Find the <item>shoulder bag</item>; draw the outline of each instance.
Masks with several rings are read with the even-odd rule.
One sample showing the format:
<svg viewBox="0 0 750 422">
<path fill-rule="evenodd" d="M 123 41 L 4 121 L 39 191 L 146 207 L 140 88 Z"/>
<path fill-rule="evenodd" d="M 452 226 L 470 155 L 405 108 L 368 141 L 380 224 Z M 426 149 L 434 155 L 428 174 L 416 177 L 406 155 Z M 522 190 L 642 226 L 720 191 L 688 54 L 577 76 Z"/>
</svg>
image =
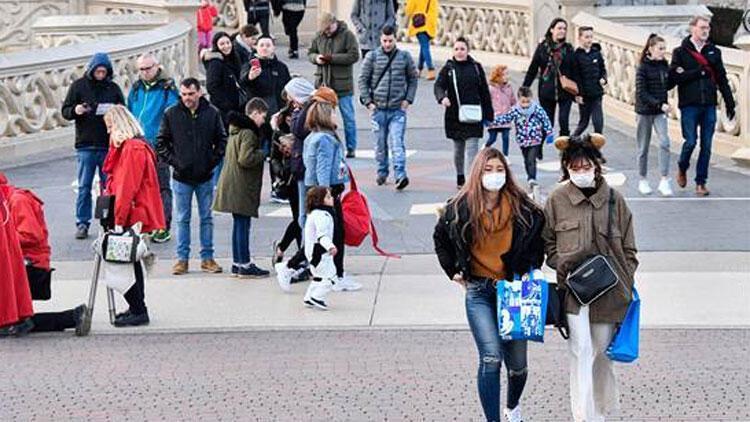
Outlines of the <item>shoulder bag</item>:
<svg viewBox="0 0 750 422">
<path fill-rule="evenodd" d="M 412 24 L 415 29 L 419 29 L 426 26 L 427 16 L 429 12 L 430 7 L 431 3 L 431 0 L 428 0 L 427 6 L 425 12 L 426 13 L 417 13 L 412 16 Z"/>
<path fill-rule="evenodd" d="M 122 233 L 108 232 L 104 234 L 101 243 L 101 256 L 106 262 L 115 263 L 133 263 L 140 260 L 141 257 L 138 256 L 138 247 L 141 240 L 141 236 L 131 228 Z"/>
<path fill-rule="evenodd" d="M 589 305 L 613 288 L 618 284 L 619 278 L 610 261 L 611 257 L 602 254 L 598 254 L 586 260 L 581 264 L 571 273 L 567 276 L 567 284 L 572 294 L 581 305 Z M 612 227 L 614 215 L 614 193 L 612 188 L 610 188 L 609 197 L 609 210 L 607 236 L 607 242 L 609 242 L 612 236 Z"/>
<path fill-rule="evenodd" d="M 482 122 L 483 113 L 481 105 L 467 104 L 462 105 L 461 102 L 456 76 L 456 69 L 454 66 L 451 70 L 454 88 L 458 105 L 458 116 L 459 122 L 471 124 Z"/>
</svg>

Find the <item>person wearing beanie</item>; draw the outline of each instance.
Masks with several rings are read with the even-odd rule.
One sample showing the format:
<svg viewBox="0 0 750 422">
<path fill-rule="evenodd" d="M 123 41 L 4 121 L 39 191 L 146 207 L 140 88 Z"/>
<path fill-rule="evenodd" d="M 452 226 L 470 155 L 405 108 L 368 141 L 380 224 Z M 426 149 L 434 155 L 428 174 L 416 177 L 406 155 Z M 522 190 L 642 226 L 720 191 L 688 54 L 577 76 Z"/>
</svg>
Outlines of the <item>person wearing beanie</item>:
<svg viewBox="0 0 750 422">
<path fill-rule="evenodd" d="M 284 89 L 292 100 L 299 104 L 304 104 L 311 98 L 312 94 L 315 89 L 313 84 L 306 79 L 301 77 L 294 77 L 285 85 Z"/>
</svg>

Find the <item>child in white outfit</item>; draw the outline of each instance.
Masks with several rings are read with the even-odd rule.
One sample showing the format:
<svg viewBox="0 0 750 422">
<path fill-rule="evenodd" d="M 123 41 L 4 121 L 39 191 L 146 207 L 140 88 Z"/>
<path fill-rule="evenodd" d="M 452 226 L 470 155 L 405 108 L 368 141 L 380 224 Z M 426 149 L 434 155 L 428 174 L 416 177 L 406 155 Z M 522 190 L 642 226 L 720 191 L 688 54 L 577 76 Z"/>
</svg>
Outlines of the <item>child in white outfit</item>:
<svg viewBox="0 0 750 422">
<path fill-rule="evenodd" d="M 305 255 L 310 265 L 312 279 L 304 298 L 305 305 L 327 311 L 326 295 L 331 291 L 333 285 L 337 279 L 337 273 L 333 258 L 338 251 L 333 243 L 334 223 L 334 201 L 329 189 L 325 187 L 313 187 L 307 192 L 306 201 L 307 218 L 304 229 Z"/>
</svg>

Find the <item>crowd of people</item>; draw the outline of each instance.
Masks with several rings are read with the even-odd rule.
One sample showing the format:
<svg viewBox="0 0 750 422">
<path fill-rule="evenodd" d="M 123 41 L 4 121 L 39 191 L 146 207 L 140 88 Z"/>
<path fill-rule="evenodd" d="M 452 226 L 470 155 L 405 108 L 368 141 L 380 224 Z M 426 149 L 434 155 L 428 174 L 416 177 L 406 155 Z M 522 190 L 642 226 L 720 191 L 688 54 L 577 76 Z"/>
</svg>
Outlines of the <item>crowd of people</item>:
<svg viewBox="0 0 750 422">
<path fill-rule="evenodd" d="M 414 102 L 420 77 L 432 82 L 436 102 L 444 107 L 444 135 L 453 142 L 457 193 L 444 207 L 434 231 L 435 252 L 448 277 L 465 287 L 467 317 L 479 351 L 478 393 L 488 421 L 500 421 L 500 371 L 503 360 L 508 370 L 507 421 L 521 421 L 519 402 L 528 376 L 526 342 L 499 340 L 495 283 L 546 263 L 557 272 L 558 287 L 565 290 L 566 278 L 584 258 L 606 250 L 622 282 L 591 305 L 582 306 L 567 294 L 564 304 L 570 335 L 571 406 L 575 420 L 601 420 L 618 402 L 612 362 L 603 354 L 629 304 L 637 262 L 632 216 L 621 194 L 609 187 L 603 176 L 604 125 L 602 99 L 608 82 L 605 60 L 591 27 L 578 27 L 578 49 L 567 42 L 567 21 L 556 17 L 534 52 L 522 85 L 512 87 L 506 65 L 493 66 L 487 78 L 484 66 L 471 56 L 469 40 L 459 37 L 453 42 L 451 58 L 436 72 L 429 41 L 436 36 L 438 0 L 408 0 L 405 5 L 409 34 L 420 40 L 419 60 L 397 46 L 396 4 L 390 0 L 355 1 L 351 16 L 355 31 L 331 14 L 323 13 L 306 57 L 315 68 L 314 82 L 293 75 L 276 54 L 276 41 L 269 33 L 269 13 L 282 14 L 290 44 L 289 59 L 299 58 L 297 27 L 304 13 L 305 0 L 270 1 L 245 0 L 249 22 L 235 34 L 213 31 L 214 5 L 204 0 L 198 13 L 198 32 L 207 84 L 189 76 L 177 83 L 152 53 L 137 59 L 138 77 L 126 98 L 113 79 L 113 67 L 106 53 L 94 54 L 82 77 L 72 84 L 62 106 L 62 116 L 75 122 L 78 189 L 76 204 L 76 239 L 87 239 L 91 225 L 93 180 L 98 171 L 104 194 L 115 197 L 114 220 L 116 232 L 138 226 L 155 243 L 170 242 L 176 215 L 175 277 L 189 272 L 193 196 L 198 209 L 201 272 L 221 273 L 225 270 L 215 261 L 213 212 L 232 214 L 232 276 L 247 278 L 269 277 L 270 272 L 253 261 L 252 229 L 259 216 L 264 170 L 268 163 L 272 201 L 290 205 L 293 217 L 271 254 L 279 289 L 289 291 L 292 282 L 311 280 L 302 302 L 310 307 L 327 311 L 329 291 L 356 291 L 362 287 L 345 270 L 345 217 L 341 199 L 351 175 L 346 160 L 357 156 L 354 64 L 363 59 L 357 81 L 360 104 L 369 111 L 376 154 L 376 185 L 386 185 L 392 169 L 396 191 L 409 187 L 406 158 L 407 113 Z M 664 39 L 653 33 L 645 44 L 636 76 L 638 190 L 645 195 L 652 193 L 647 177 L 650 138 L 653 127 L 659 139 L 660 194 L 672 196 L 667 118 L 672 109 L 667 92 L 677 86 L 684 142 L 678 163 L 677 184 L 685 188 L 692 152 L 701 139 L 695 179 L 697 195 L 705 196 L 717 104 L 717 90 L 722 94 L 729 119 L 734 118 L 734 103 L 719 49 L 708 40 L 710 21 L 700 16 L 690 21 L 690 33 L 666 62 Z M 30 191 L 12 186 L 0 173 L 0 245 L 9 252 L 0 259 L 4 292 L 0 297 L 0 326 L 4 335 L 75 328 L 78 335 L 87 334 L 85 305 L 56 314 L 34 314 L 30 284 L 51 274 L 48 236 L 41 201 Z M 145 267 L 138 261 L 128 271 L 134 282 L 124 295 L 130 309 L 116 316 L 114 326 L 136 326 L 150 323 L 145 300 Z M 541 208 L 529 195 L 538 186 L 536 165 L 553 139 L 561 162 L 561 181 Z M 509 162 L 511 129 L 522 156 L 529 190 L 515 180 Z M 568 117 L 574 101 L 579 106 L 580 120 L 571 134 Z M 344 137 L 337 134 L 336 113 L 341 113 Z M 614 229 L 607 231 L 609 209 L 614 209 Z M 537 100 L 529 87 L 538 79 Z M 284 259 L 293 243 L 298 251 Z"/>
</svg>

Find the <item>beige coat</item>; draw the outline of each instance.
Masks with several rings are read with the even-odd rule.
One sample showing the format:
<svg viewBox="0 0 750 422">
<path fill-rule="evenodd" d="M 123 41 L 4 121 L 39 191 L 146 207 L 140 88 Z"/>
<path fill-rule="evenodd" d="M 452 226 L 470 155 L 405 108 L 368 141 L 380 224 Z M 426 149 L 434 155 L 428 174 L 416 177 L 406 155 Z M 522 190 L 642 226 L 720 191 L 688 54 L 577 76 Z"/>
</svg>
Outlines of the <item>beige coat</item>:
<svg viewBox="0 0 750 422">
<path fill-rule="evenodd" d="M 622 321 L 630 301 L 635 272 L 638 265 L 635 242 L 632 215 L 622 195 L 614 190 L 615 208 L 612 229 L 612 239 L 607 239 L 608 206 L 610 186 L 601 178 L 595 194 L 588 198 L 572 183 L 561 185 L 550 194 L 545 207 L 546 224 L 543 233 L 548 265 L 557 270 L 557 284 L 566 288 L 566 276 L 587 258 L 600 253 L 612 257 L 611 261 L 620 279 L 620 283 L 614 288 L 590 305 L 590 321 L 594 323 L 618 323 Z M 580 305 L 570 293 L 566 299 L 566 313 L 578 314 Z"/>
</svg>

